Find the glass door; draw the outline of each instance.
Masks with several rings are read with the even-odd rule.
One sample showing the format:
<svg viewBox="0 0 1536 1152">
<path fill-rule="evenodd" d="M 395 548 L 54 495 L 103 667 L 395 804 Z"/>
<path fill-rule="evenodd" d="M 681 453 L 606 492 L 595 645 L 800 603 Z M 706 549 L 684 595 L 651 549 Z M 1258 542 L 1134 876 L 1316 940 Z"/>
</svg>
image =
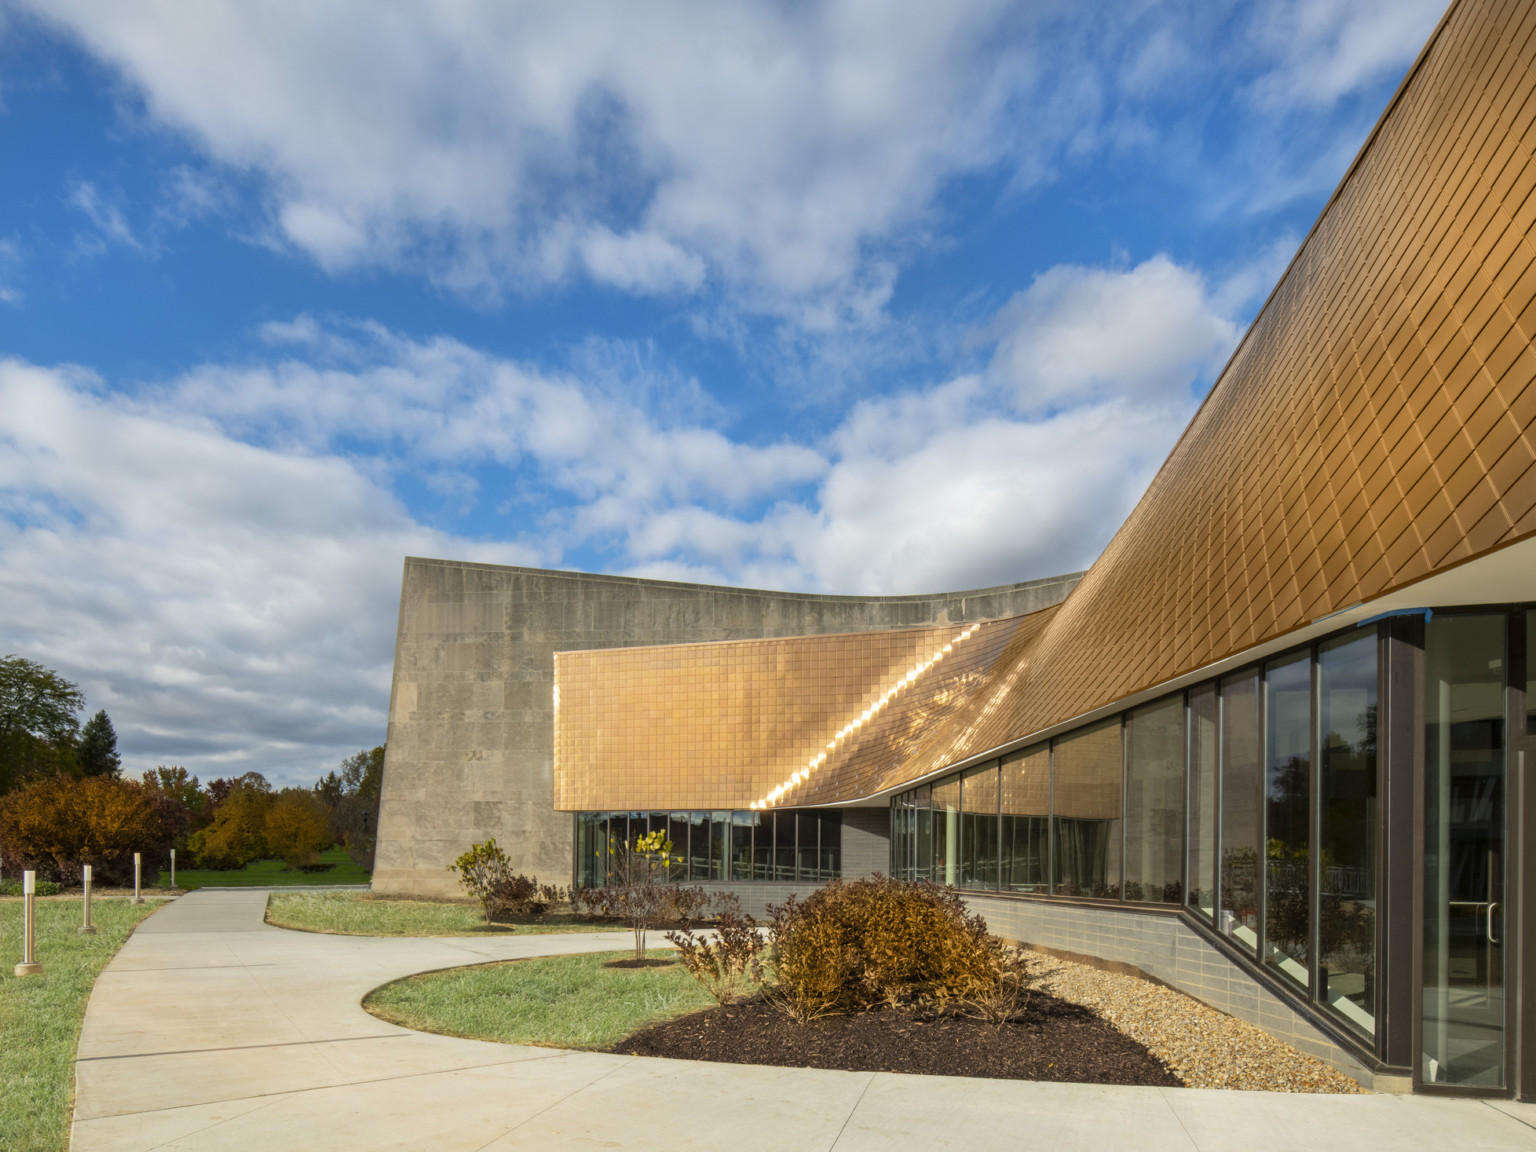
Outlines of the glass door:
<svg viewBox="0 0 1536 1152">
<path fill-rule="evenodd" d="M 1421 1075 L 1423 1083 L 1492 1088 L 1505 1086 L 1506 959 L 1504 947 L 1506 842 L 1506 615 L 1437 615 L 1428 622 L 1426 641 L 1426 775 L 1422 1033 L 1423 1045 Z"/>
</svg>

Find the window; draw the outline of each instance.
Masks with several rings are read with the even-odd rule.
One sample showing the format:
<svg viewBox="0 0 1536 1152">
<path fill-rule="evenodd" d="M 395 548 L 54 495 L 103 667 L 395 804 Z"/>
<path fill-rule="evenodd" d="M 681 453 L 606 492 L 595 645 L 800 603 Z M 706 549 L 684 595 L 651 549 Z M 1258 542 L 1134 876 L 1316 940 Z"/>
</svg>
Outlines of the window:
<svg viewBox="0 0 1536 1152">
<path fill-rule="evenodd" d="M 1270 663 L 1265 671 L 1265 777 L 1264 962 L 1304 987 L 1309 983 L 1310 885 L 1311 658 L 1306 654 Z"/>
<path fill-rule="evenodd" d="M 1047 743 L 1004 757 L 1000 771 L 1001 814 L 1001 879 L 1004 890 L 1022 892 L 1043 892 L 1048 890 L 1050 775 L 1050 749 Z"/>
<path fill-rule="evenodd" d="M 1220 911 L 1218 929 L 1252 951 L 1257 949 L 1258 914 L 1259 808 L 1259 750 L 1258 677 L 1256 671 L 1222 681 L 1220 707 L 1221 720 L 1220 817 L 1221 822 L 1219 891 Z"/>
<path fill-rule="evenodd" d="M 1374 630 L 1321 646 L 1318 664 L 1319 688 L 1319 871 L 1318 999 L 1366 1035 L 1374 1035 L 1376 962 L 1377 738 L 1377 645 Z"/>
<path fill-rule="evenodd" d="M 1216 878 L 1217 770 L 1217 700 L 1215 684 L 1207 684 L 1189 693 L 1189 784 L 1188 847 L 1189 905 L 1209 920 L 1214 919 Z"/>
<path fill-rule="evenodd" d="M 960 783 L 958 775 L 934 784 L 932 789 L 933 829 L 933 867 L 932 878 L 937 882 L 954 887 L 958 882 Z"/>
<path fill-rule="evenodd" d="M 1054 891 L 1062 895 L 1119 898 L 1121 877 L 1121 822 L 1122 734 L 1119 718 L 1054 741 L 1052 748 L 1052 817 L 1054 866 Z"/>
<path fill-rule="evenodd" d="M 1126 719 L 1125 854 L 1124 900 L 1154 903 L 1181 903 L 1183 896 L 1184 784 L 1184 702 L 1177 695 L 1135 710 Z"/>
<path fill-rule="evenodd" d="M 962 846 L 960 885 L 967 887 L 995 890 L 998 886 L 998 764 L 994 761 L 963 773 L 961 798 L 962 814 L 961 840 Z"/>
</svg>

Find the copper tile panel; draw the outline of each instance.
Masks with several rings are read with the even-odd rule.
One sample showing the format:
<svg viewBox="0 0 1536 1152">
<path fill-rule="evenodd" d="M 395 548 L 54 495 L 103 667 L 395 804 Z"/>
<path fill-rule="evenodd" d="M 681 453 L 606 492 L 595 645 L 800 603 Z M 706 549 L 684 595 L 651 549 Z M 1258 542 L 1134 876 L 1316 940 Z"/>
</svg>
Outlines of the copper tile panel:
<svg viewBox="0 0 1536 1152">
<path fill-rule="evenodd" d="M 839 764 L 838 796 L 850 797 L 902 762 L 902 751 L 973 694 L 1006 649 L 1024 617 L 971 625 L 749 641 L 639 647 L 556 653 L 555 800 L 556 809 L 743 808 L 770 798 L 783 807 L 825 790 L 823 766 L 835 758 Z"/>
<path fill-rule="evenodd" d="M 869 795 L 1133 695 L 1536 531 L 1536 158 L 1536 7 L 1457 0 L 1202 406 L 1132 514 L 1073 593 L 1056 609 L 979 629 L 964 657 L 903 690 L 902 697 L 827 749 L 827 739 L 867 707 L 937 635 L 821 638 L 822 679 L 812 684 L 789 652 L 815 641 L 786 641 L 770 676 L 756 653 L 745 656 L 740 677 L 642 664 L 626 650 L 560 656 L 562 704 L 557 733 L 557 806 L 602 808 L 662 804 L 729 807 L 756 799 L 822 750 L 828 758 L 776 802 L 825 803 Z"/>
</svg>

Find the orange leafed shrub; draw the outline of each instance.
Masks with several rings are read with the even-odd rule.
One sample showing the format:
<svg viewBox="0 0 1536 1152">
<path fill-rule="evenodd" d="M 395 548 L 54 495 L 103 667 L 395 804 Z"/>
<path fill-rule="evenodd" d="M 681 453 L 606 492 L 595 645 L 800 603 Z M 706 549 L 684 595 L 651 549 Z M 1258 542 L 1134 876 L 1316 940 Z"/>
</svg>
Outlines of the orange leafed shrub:
<svg viewBox="0 0 1536 1152">
<path fill-rule="evenodd" d="M 0 798 L 0 857 L 7 871 L 30 868 L 64 882 L 78 881 L 82 864 L 91 864 L 98 879 L 110 882 L 131 880 L 133 852 L 141 852 L 154 866 L 169 848 L 172 832 L 163 807 L 138 783 L 102 776 L 77 780 L 60 774 Z"/>
</svg>

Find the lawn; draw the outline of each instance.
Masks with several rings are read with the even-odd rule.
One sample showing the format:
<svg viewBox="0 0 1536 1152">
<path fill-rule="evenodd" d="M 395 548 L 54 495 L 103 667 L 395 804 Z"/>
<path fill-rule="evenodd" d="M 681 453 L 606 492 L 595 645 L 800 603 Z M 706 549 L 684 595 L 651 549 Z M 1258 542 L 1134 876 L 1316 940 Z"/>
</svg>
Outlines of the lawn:
<svg viewBox="0 0 1536 1152">
<path fill-rule="evenodd" d="M 344 847 L 336 846 L 320 854 L 322 863 L 331 865 L 328 871 L 308 872 L 301 870 L 289 870 L 282 860 L 265 860 L 253 862 L 243 869 L 224 871 L 177 868 L 176 887 L 189 890 L 204 887 L 266 887 L 296 885 L 367 884 L 370 880 L 369 874 L 353 861 Z M 159 872 L 159 882 L 169 885 L 170 876 L 168 867 Z"/>
<path fill-rule="evenodd" d="M 616 969 L 603 967 L 607 961 L 625 958 L 622 952 L 533 959 L 422 974 L 381 986 L 364 999 L 364 1008 L 380 1018 L 413 1029 L 473 1039 L 575 1049 L 605 1050 L 642 1027 L 711 1006 L 714 1002 L 680 964 L 660 968 Z M 656 958 L 674 958 L 676 953 L 656 950 L 647 954 Z"/>
<path fill-rule="evenodd" d="M 44 967 L 44 974 L 17 979 L 12 970 L 21 959 L 22 900 L 0 899 L 0 1087 L 0 1147 L 9 1152 L 61 1152 L 67 1147 L 75 1052 L 85 1008 L 94 979 L 140 920 L 160 906 L 158 901 L 136 906 L 125 899 L 93 899 L 93 920 L 99 930 L 96 936 L 78 936 L 75 930 L 82 920 L 80 899 L 46 899 L 37 901 L 37 957 Z"/>
<path fill-rule="evenodd" d="M 486 924 L 477 908 L 470 904 L 373 896 L 369 893 L 334 892 L 330 893 L 274 893 L 269 899 L 266 919 L 269 924 L 288 929 L 335 934 L 396 937 L 467 936 L 627 930 L 627 925 L 557 914 L 531 924 Z"/>
</svg>

